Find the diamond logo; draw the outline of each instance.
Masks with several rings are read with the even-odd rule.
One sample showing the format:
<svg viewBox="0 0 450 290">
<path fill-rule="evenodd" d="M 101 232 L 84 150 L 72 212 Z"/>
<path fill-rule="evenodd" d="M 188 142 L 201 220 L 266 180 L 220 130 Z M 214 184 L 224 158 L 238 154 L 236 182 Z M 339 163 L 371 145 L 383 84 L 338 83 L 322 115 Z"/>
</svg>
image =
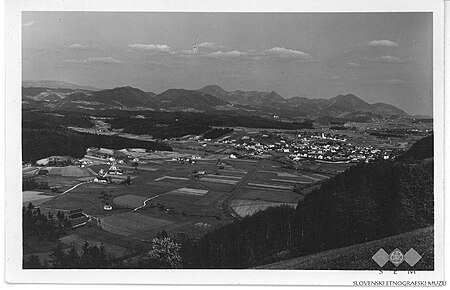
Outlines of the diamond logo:
<svg viewBox="0 0 450 290">
<path fill-rule="evenodd" d="M 381 247 L 372 257 L 373 260 L 381 267 L 382 267 L 389 261 L 397 267 L 404 261 L 408 263 L 412 268 L 420 259 L 421 261 L 422 257 L 416 250 L 412 248 L 405 254 L 404 254 L 397 248 L 389 254 Z"/>
<path fill-rule="evenodd" d="M 381 267 L 383 267 L 389 260 L 389 256 L 387 252 L 382 248 L 380 248 L 372 257 L 373 260 Z"/>
<path fill-rule="evenodd" d="M 393 250 L 389 256 L 389 260 L 397 267 L 404 261 L 404 256 L 402 252 L 397 248 L 394 251 Z"/>
<path fill-rule="evenodd" d="M 412 268 L 422 257 L 419 253 L 412 248 L 404 255 L 404 259 Z"/>
</svg>

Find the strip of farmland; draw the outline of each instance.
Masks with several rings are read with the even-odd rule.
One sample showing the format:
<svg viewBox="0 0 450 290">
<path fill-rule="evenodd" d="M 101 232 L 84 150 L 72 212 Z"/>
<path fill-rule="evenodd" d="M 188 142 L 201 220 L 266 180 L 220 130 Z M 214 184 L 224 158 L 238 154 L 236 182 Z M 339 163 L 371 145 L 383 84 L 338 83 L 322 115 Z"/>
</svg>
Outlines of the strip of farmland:
<svg viewBox="0 0 450 290">
<path fill-rule="evenodd" d="M 329 177 L 324 175 L 318 174 L 313 174 L 313 175 L 323 178 L 329 178 Z"/>
<path fill-rule="evenodd" d="M 205 177 L 200 180 L 203 181 L 217 183 L 229 184 L 233 185 L 237 183 L 239 181 L 235 180 L 228 180 L 224 179 L 210 178 Z"/>
<path fill-rule="evenodd" d="M 243 177 L 234 176 L 218 175 L 210 174 L 204 175 L 207 177 L 218 178 L 233 179 L 238 179 L 238 180 L 242 178 Z"/>
<path fill-rule="evenodd" d="M 162 227 L 171 224 L 172 222 L 165 220 L 151 217 L 137 213 L 133 212 L 131 213 L 127 213 L 112 215 L 101 219 L 101 228 L 109 232 L 120 235 L 127 236 L 154 229 Z"/>
<path fill-rule="evenodd" d="M 292 190 L 292 187 L 290 186 L 288 186 L 274 185 L 266 184 L 252 183 L 248 183 L 247 185 L 255 187 L 267 188 L 272 189 Z"/>
<path fill-rule="evenodd" d="M 302 175 L 302 177 L 310 179 L 314 181 L 318 181 L 322 179 L 319 178 L 315 178 L 311 176 L 306 175 Z"/>
<path fill-rule="evenodd" d="M 158 178 L 153 181 L 159 181 L 167 179 L 180 180 L 189 180 L 189 178 L 180 177 L 164 176 L 159 178 Z"/>
<path fill-rule="evenodd" d="M 288 183 L 297 183 L 306 184 L 310 184 L 311 182 L 300 181 L 294 180 L 277 179 L 276 179 L 271 179 L 272 181 L 276 181 Z"/>
<path fill-rule="evenodd" d="M 243 175 L 247 174 L 247 171 L 241 170 L 232 170 L 222 169 L 219 171 L 224 172 L 232 173 L 243 174 Z"/>
<path fill-rule="evenodd" d="M 165 193 L 168 194 L 184 194 L 191 195 L 202 196 L 208 193 L 208 190 L 199 189 L 189 188 L 181 188 Z"/>
<path fill-rule="evenodd" d="M 217 200 L 225 194 L 225 192 L 215 191 L 210 191 L 210 192 L 194 203 L 197 205 L 199 205 L 206 206 L 211 204 Z"/>
<path fill-rule="evenodd" d="M 265 170 L 261 170 L 258 172 L 261 172 L 275 174 L 279 177 L 283 177 L 300 178 L 306 178 L 314 181 L 318 181 L 324 178 L 329 178 L 325 176 L 318 174 L 312 174 L 317 176 L 321 178 L 313 177 L 308 175 L 302 174 L 294 174 L 286 172 L 282 172 Z"/>
</svg>

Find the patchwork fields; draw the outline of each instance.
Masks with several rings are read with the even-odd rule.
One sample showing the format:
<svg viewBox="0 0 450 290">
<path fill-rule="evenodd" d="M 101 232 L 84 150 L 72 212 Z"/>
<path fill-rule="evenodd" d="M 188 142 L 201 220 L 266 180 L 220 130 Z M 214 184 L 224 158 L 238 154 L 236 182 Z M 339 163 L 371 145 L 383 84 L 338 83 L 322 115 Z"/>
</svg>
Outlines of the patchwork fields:
<svg viewBox="0 0 450 290">
<path fill-rule="evenodd" d="M 155 154 L 139 155 L 140 161 L 137 169 L 128 165 L 117 165 L 124 170 L 123 175 L 110 175 L 114 183 L 97 183 L 92 181 L 100 170 L 107 171 L 111 164 L 98 158 L 91 164 L 83 168 L 50 168 L 48 176 L 38 177 L 52 186 L 58 186 L 61 191 L 53 193 L 48 190 L 23 192 L 23 201 L 38 205 L 45 211 L 66 211 L 81 208 L 83 212 L 90 220 L 87 225 L 76 229 L 62 240 L 65 245 L 74 244 L 77 248 L 85 241 L 94 244 L 103 243 L 108 252 L 123 255 L 126 243 L 137 243 L 138 247 L 146 247 L 153 237 L 163 230 L 172 235 L 185 235 L 191 237 L 198 237 L 220 225 L 228 223 L 234 219 L 251 215 L 265 208 L 284 205 L 294 207 L 304 198 L 304 194 L 292 191 L 294 186 L 298 186 L 306 191 L 327 179 L 329 175 L 305 171 L 298 171 L 281 167 L 278 162 L 267 160 L 251 160 L 229 159 L 224 156 L 215 156 L 216 159 L 197 159 L 195 164 L 179 162 L 173 158 L 184 154 L 167 154 L 160 152 Z M 26 168 L 24 175 L 36 173 L 37 168 Z M 131 185 L 120 184 L 120 181 L 130 177 Z M 112 206 L 112 210 L 105 211 L 103 207 L 107 203 Z M 228 214 L 229 210 L 234 211 L 233 217 Z"/>
</svg>

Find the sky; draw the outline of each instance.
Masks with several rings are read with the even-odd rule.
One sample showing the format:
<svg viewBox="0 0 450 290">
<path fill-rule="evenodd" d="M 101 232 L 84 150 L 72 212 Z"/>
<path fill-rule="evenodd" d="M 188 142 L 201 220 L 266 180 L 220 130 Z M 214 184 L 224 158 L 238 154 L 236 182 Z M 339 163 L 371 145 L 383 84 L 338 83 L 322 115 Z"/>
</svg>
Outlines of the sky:
<svg viewBox="0 0 450 290">
<path fill-rule="evenodd" d="M 354 94 L 369 103 L 383 102 L 397 106 L 410 114 L 432 115 L 432 13 L 198 13 L 136 12 L 22 12 L 22 80 L 57 80 L 104 89 L 122 86 L 130 86 L 157 93 L 173 88 L 198 89 L 206 85 L 218 85 L 228 91 L 238 90 L 274 91 L 286 98 L 297 96 L 312 98 L 328 98 L 343 94 Z"/>
</svg>

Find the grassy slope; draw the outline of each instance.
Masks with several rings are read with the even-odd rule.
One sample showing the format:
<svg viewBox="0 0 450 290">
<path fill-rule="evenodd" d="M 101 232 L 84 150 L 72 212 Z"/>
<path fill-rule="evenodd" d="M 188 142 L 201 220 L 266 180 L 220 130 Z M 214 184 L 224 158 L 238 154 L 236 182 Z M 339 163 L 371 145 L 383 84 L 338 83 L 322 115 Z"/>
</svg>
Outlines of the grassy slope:
<svg viewBox="0 0 450 290">
<path fill-rule="evenodd" d="M 395 269 L 404 270 L 430 270 L 434 269 L 434 232 L 433 227 L 429 227 L 365 243 L 337 249 L 327 251 L 311 255 L 292 259 L 258 267 L 258 269 L 285 269 L 308 270 L 381 270 L 391 270 Z M 405 254 L 411 247 L 415 249 L 423 258 L 413 267 L 410 267 L 405 261 L 397 268 L 389 262 L 381 269 L 371 258 L 381 247 L 389 253 L 396 248 L 400 249 Z"/>
</svg>

